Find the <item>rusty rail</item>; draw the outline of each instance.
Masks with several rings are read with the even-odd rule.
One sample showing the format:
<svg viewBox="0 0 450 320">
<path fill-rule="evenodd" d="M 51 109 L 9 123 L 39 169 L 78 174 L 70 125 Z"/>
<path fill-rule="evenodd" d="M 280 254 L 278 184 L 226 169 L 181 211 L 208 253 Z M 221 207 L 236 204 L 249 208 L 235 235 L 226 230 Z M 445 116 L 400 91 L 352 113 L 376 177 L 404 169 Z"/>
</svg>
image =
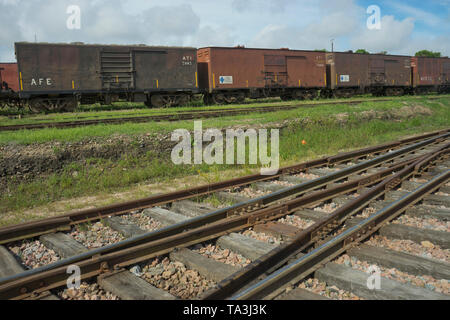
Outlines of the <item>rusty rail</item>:
<svg viewBox="0 0 450 320">
<path fill-rule="evenodd" d="M 69 230 L 73 225 L 98 220 L 110 216 L 123 214 L 135 210 L 143 209 L 155 206 L 159 206 L 176 201 L 187 199 L 209 194 L 234 187 L 245 185 L 260 181 L 275 179 L 285 174 L 299 173 L 311 168 L 333 164 L 371 154 L 375 154 L 421 140 L 434 137 L 441 139 L 445 138 L 450 129 L 444 130 L 381 145 L 344 153 L 336 156 L 323 158 L 287 167 L 281 168 L 277 174 L 272 176 L 267 176 L 256 174 L 216 183 L 141 199 L 102 207 L 72 212 L 56 217 L 43 219 L 11 226 L 0 228 L 0 244 L 30 238 L 49 233 Z M 304 186 L 299 189 L 291 188 L 290 192 L 305 191 L 319 187 L 330 180 L 323 180 L 319 178 Z M 258 201 L 268 203 L 278 199 L 261 197 L 240 206 L 231 207 L 231 209 L 237 210 L 255 205 Z M 426 144 L 421 143 L 406 148 L 404 152 L 411 151 Z M 183 225 L 173 231 L 174 233 L 182 231 L 188 225 Z M 191 226 L 197 226 L 207 221 L 193 221 Z M 347 175 L 358 171 L 349 170 Z M 359 166 L 360 170 L 364 170 L 365 166 Z M 339 175 L 334 175 L 334 179 L 339 179 Z M 340 173 L 342 179 L 346 177 Z M 271 194 L 275 196 L 282 193 Z M 394 152 L 389 155 L 393 156 Z"/>
<path fill-rule="evenodd" d="M 66 270 L 67 265 L 75 263 L 80 267 L 83 279 L 91 278 L 102 273 L 120 269 L 169 252 L 175 248 L 188 246 L 216 238 L 228 233 L 250 227 L 256 224 L 280 218 L 303 206 L 310 205 L 331 198 L 336 195 L 374 184 L 416 160 L 406 160 L 401 163 L 377 173 L 371 176 L 348 182 L 329 189 L 319 191 L 287 202 L 286 206 L 275 206 L 238 215 L 228 213 L 219 220 L 187 231 L 167 234 L 167 230 L 172 230 L 183 224 L 170 227 L 99 249 L 91 251 L 77 257 L 66 259 L 52 265 L 29 271 L 8 278 L 0 279 L 0 299 L 27 298 L 32 294 L 41 292 L 64 285 L 67 277 Z M 206 219 L 213 217 L 219 211 L 205 215 Z M 422 155 L 419 159 L 425 159 Z"/>
<path fill-rule="evenodd" d="M 349 217 L 363 209 L 369 202 L 384 194 L 411 176 L 427 168 L 429 163 L 432 163 L 449 152 L 450 143 L 438 151 L 420 158 L 407 166 L 399 172 L 383 181 L 354 200 L 347 203 L 327 217 L 301 232 L 292 242 L 276 248 L 259 259 L 218 284 L 216 288 L 206 293 L 203 299 L 251 299 L 272 298 L 281 293 L 285 285 L 297 283 L 316 270 L 325 263 L 333 259 L 353 245 L 363 240 L 375 232 L 385 223 L 395 218 L 410 206 L 421 200 L 425 195 L 431 192 L 447 181 L 450 176 L 450 170 L 429 182 L 413 192 L 388 206 L 359 224 L 322 244 L 320 240 L 341 225 Z M 273 269 L 282 265 L 290 258 L 294 257 L 313 244 L 316 244 L 317 248 L 288 265 L 270 274 L 262 280 L 240 292 L 239 290 L 261 277 L 270 273 Z"/>
</svg>

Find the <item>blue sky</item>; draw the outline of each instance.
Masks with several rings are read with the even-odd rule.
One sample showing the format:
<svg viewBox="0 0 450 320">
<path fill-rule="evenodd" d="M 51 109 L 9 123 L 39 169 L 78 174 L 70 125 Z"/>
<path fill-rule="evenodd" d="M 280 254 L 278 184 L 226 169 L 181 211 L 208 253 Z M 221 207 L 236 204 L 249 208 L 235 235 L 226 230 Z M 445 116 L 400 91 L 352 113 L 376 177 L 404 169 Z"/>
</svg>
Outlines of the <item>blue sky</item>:
<svg viewBox="0 0 450 320">
<path fill-rule="evenodd" d="M 387 51 L 391 53 L 413 55 L 417 50 L 428 49 L 450 56 L 450 0 L 401 1 L 373 0 L 213 0 L 68 0 L 0 0 L 0 28 L 9 31 L 0 33 L 0 61 L 14 61 L 13 42 L 18 41 L 34 41 L 36 35 L 38 41 L 53 42 L 70 42 L 132 44 L 192 46 L 234 46 L 239 44 L 251 47 L 306 49 L 331 49 L 330 39 L 335 39 L 335 49 L 339 51 L 353 50 L 364 48 L 371 52 Z M 66 26 L 67 15 L 66 10 L 69 5 L 78 5 L 81 9 L 81 30 L 69 30 Z M 369 30 L 365 23 L 369 16 L 366 11 L 369 5 L 378 5 L 381 11 L 381 30 Z"/>
</svg>

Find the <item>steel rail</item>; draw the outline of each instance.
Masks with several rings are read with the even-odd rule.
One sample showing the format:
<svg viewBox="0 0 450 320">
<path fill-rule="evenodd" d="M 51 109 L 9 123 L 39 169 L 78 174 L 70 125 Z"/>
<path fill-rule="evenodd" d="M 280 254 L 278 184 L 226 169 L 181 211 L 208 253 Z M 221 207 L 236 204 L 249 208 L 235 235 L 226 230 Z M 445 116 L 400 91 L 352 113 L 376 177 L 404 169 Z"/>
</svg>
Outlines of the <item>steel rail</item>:
<svg viewBox="0 0 450 320">
<path fill-rule="evenodd" d="M 237 187 L 250 184 L 255 182 L 275 179 L 286 174 L 292 174 L 301 172 L 311 168 L 335 164 L 347 160 L 378 153 L 428 138 L 439 140 L 445 138 L 450 129 L 434 132 L 389 143 L 340 154 L 336 156 L 328 157 L 282 168 L 274 176 L 267 176 L 258 174 L 246 176 L 221 182 L 169 193 L 103 207 L 77 211 L 68 213 L 57 217 L 48 218 L 0 228 L 0 244 L 31 238 L 44 234 L 69 230 L 74 225 L 104 218 L 110 216 L 123 214 L 134 210 L 138 210 L 156 206 L 160 206 L 172 202 L 196 197 L 206 195 L 233 187 Z M 239 206 L 234 206 L 229 209 L 236 210 L 254 205 L 257 201 L 253 201 Z M 320 178 L 313 181 L 315 185 L 310 185 L 303 191 L 306 191 L 313 186 L 317 187 Z M 416 149 L 416 143 L 409 151 Z M 263 201 L 264 197 L 259 197 L 258 201 Z M 184 230 L 179 228 L 174 233 Z M 182 225 L 183 229 L 189 225 Z"/>
<path fill-rule="evenodd" d="M 205 298 L 217 299 L 226 298 L 243 300 L 250 299 L 273 298 L 281 293 L 286 285 L 297 283 L 313 272 L 345 251 L 352 246 L 362 241 L 378 230 L 382 225 L 398 216 L 408 208 L 418 202 L 425 196 L 435 190 L 450 178 L 450 170 L 434 178 L 417 189 L 379 211 L 355 226 L 343 232 L 335 237 L 331 236 L 331 239 L 300 258 L 269 275 L 264 279 L 236 294 L 236 286 L 229 285 L 233 280 L 227 282 L 228 286 L 211 293 Z M 328 222 L 338 222 L 332 227 L 342 224 L 346 217 L 350 216 L 366 206 L 371 201 L 397 185 L 412 175 L 418 174 L 424 165 L 439 158 L 449 151 L 447 146 L 447 150 L 442 150 L 415 162 L 391 177 L 385 180 L 354 200 L 334 212 L 331 217 L 324 219 Z M 299 252 L 297 248 L 304 247 L 304 243 L 313 241 L 314 226 L 307 229 L 289 244 L 276 251 L 278 248 L 264 257 L 251 268 L 247 269 L 247 284 L 250 278 L 255 279 L 255 274 L 248 276 L 258 265 L 266 264 L 266 270 L 269 263 L 275 264 L 274 258 L 284 251 L 283 258 L 285 259 L 288 250 L 292 255 Z M 233 277 L 235 282 L 246 273 L 242 273 L 238 276 Z M 259 275 L 264 270 L 258 270 Z"/>
<path fill-rule="evenodd" d="M 0 279 L 0 283 L 8 282 L 25 276 L 55 268 L 59 266 L 82 260 L 85 258 L 100 254 L 105 254 L 109 252 L 116 251 L 130 247 L 145 239 L 148 242 L 158 240 L 166 236 L 174 235 L 176 233 L 168 233 L 163 235 L 159 234 L 172 227 L 176 227 L 184 224 L 184 222 L 155 231 L 136 237 L 124 240 L 124 241 L 86 252 L 42 267 L 26 271 L 6 278 Z M 360 188 L 367 184 L 373 183 L 389 174 L 398 170 L 420 158 L 420 157 L 404 161 L 403 162 L 370 176 L 354 180 L 347 184 L 343 184 L 340 186 L 325 190 L 318 191 L 306 198 L 302 198 L 303 204 L 312 204 L 311 199 L 316 202 L 322 199 L 326 200 L 334 196 Z M 210 222 L 215 222 L 228 217 L 228 215 L 224 215 L 217 219 L 201 223 L 197 227 L 189 223 L 189 221 L 194 221 L 201 220 L 205 216 L 212 215 L 218 212 L 214 212 L 200 217 L 190 219 L 188 222 L 189 228 L 187 225 L 185 230 L 203 226 Z M 222 209 L 217 211 L 221 212 L 224 210 Z"/>
<path fill-rule="evenodd" d="M 139 244 L 134 241 L 126 241 L 109 247 L 118 250 L 102 255 L 96 250 L 89 252 L 90 257 L 82 261 L 76 261 L 82 272 L 82 279 L 86 279 L 100 274 L 132 265 L 169 252 L 176 248 L 185 247 L 216 238 L 228 233 L 246 228 L 265 221 L 269 221 L 286 215 L 287 213 L 274 208 L 270 214 L 266 209 L 238 216 L 232 216 L 210 224 L 160 239 L 152 240 Z M 0 280 L 0 299 L 23 298 L 29 297 L 33 292 L 38 293 L 64 285 L 66 277 L 66 268 L 69 262 L 74 263 L 74 259 L 69 258 L 51 266 L 56 268 L 42 271 L 37 269 L 28 271 L 19 275 Z M 319 191 L 309 196 L 304 196 L 310 200 L 301 202 L 306 205 L 317 202 L 320 197 L 316 194 L 320 193 L 325 197 L 329 197 L 331 192 L 338 194 L 343 192 L 342 185 L 331 189 Z M 348 191 L 365 185 L 369 185 L 375 182 L 365 178 L 346 183 Z M 378 174 L 380 180 L 399 168 L 399 164 L 393 168 L 384 170 L 384 175 Z M 124 249 L 125 242 L 134 246 Z M 403 162 L 404 166 L 414 160 L 407 160 Z M 158 231 L 149 234 L 159 234 Z"/>
<path fill-rule="evenodd" d="M 367 100 L 338 101 L 328 102 L 322 102 L 305 104 L 291 105 L 267 106 L 240 108 L 226 108 L 207 110 L 195 110 L 173 114 L 152 115 L 148 116 L 113 118 L 97 119 L 74 121 L 49 122 L 29 124 L 24 124 L 0 126 L 0 131 L 13 131 L 52 128 L 69 128 L 83 126 L 103 124 L 119 124 L 129 122 L 134 122 L 136 123 L 152 121 L 158 122 L 163 121 L 174 121 L 210 118 L 224 116 L 237 115 L 260 112 L 273 112 L 281 110 L 290 110 L 305 107 L 314 107 L 323 105 L 352 104 L 357 104 L 365 102 L 379 102 L 394 101 L 391 99 L 371 99 Z M 436 97 L 432 99 L 439 99 Z"/>
</svg>

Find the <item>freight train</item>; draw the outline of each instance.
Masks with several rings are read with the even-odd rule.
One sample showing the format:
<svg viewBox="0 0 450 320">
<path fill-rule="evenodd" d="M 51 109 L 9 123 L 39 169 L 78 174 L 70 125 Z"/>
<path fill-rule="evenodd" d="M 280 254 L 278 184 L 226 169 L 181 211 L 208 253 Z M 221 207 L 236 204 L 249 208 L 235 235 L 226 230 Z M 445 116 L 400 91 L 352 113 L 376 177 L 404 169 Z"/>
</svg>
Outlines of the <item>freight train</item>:
<svg viewBox="0 0 450 320">
<path fill-rule="evenodd" d="M 319 97 L 350 97 L 357 94 L 390 95 L 419 94 L 434 92 L 442 93 L 450 92 L 450 59 L 376 54 L 360 54 L 348 52 L 329 52 L 281 49 L 262 49 L 239 47 L 215 47 L 199 48 L 108 45 L 29 43 L 15 43 L 17 64 L 0 64 L 0 103 L 27 106 L 33 111 L 38 112 L 54 110 L 61 111 L 72 111 L 79 103 L 86 104 L 98 103 L 107 104 L 116 101 L 144 102 L 148 107 L 167 107 L 185 104 L 195 95 L 202 94 L 205 104 L 218 104 L 241 103 L 247 98 L 279 97 L 283 100 L 312 99 Z"/>
</svg>

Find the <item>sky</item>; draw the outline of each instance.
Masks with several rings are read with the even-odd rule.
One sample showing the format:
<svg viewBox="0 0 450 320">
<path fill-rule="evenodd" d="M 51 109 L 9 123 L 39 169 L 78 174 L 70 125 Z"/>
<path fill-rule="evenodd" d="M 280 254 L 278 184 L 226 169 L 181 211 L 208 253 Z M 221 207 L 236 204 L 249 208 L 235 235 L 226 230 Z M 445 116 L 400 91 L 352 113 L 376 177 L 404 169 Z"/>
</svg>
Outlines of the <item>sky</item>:
<svg viewBox="0 0 450 320">
<path fill-rule="evenodd" d="M 231 46 L 242 45 L 249 47 L 304 49 L 310 50 L 321 49 L 331 50 L 332 38 L 335 51 L 345 51 L 363 48 L 373 53 L 386 51 L 391 54 L 413 55 L 418 51 L 424 49 L 440 52 L 450 57 L 450 0 L 420 0 L 401 1 L 389 0 L 214 0 L 0 0 L 0 62 L 15 61 L 14 42 L 22 41 L 55 42 L 76 42 L 110 44 L 137 44 L 203 47 L 208 46 Z M 73 21 L 66 8 L 74 4 L 80 8 L 80 29 L 67 28 L 67 20 Z M 374 12 L 367 13 L 368 7 L 374 5 L 380 9 L 379 29 L 368 29 L 367 22 Z"/>
</svg>

